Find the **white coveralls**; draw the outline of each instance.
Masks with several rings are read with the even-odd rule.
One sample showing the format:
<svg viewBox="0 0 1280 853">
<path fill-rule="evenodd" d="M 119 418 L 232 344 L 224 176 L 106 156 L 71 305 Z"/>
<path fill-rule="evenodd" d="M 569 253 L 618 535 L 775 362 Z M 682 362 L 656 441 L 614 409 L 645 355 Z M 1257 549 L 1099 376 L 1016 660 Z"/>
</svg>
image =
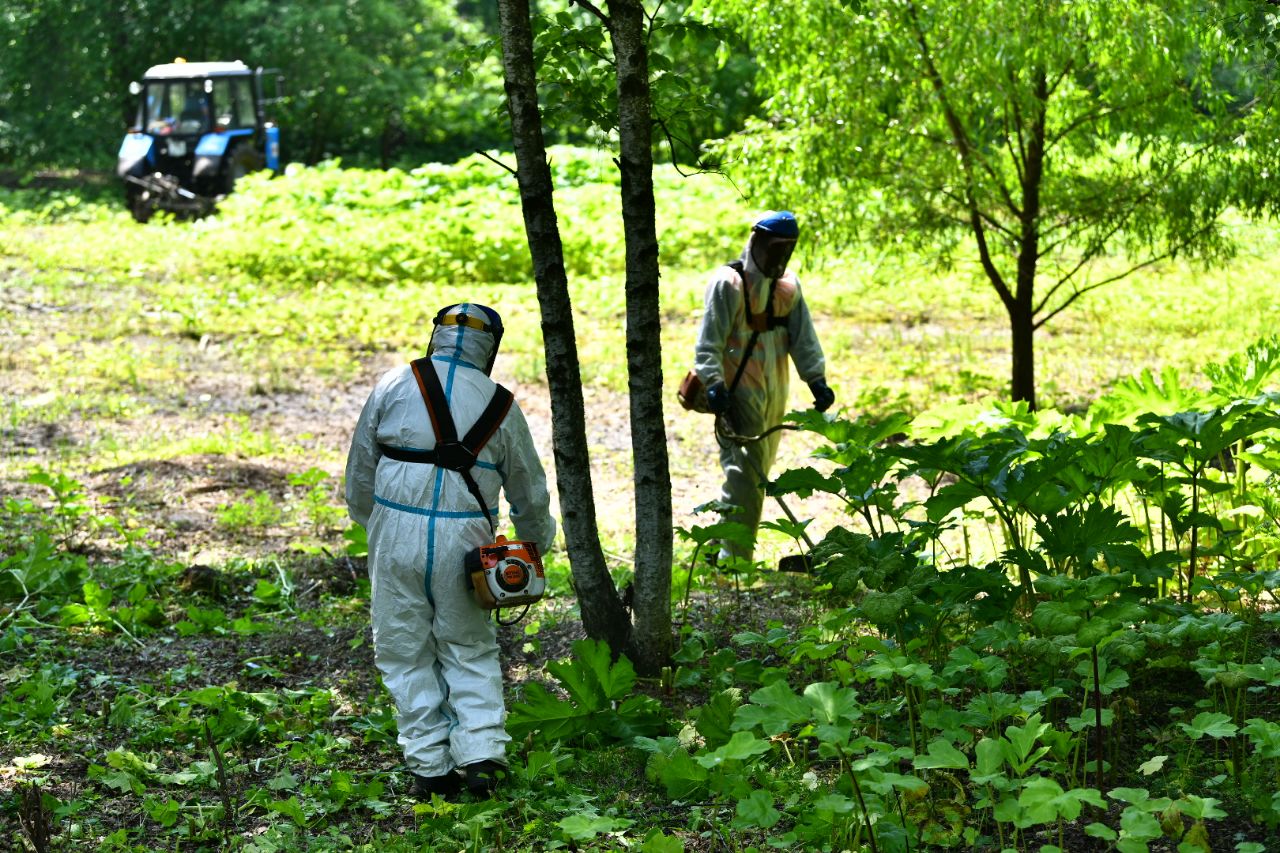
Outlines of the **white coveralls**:
<svg viewBox="0 0 1280 853">
<path fill-rule="evenodd" d="M 782 326 L 760 333 L 732 396 L 728 415 L 737 435 L 754 436 L 780 423 L 787 409 L 789 383 L 788 354 L 802 379 L 806 384 L 825 377 L 825 358 L 796 277 L 788 270 L 777 282 L 773 299 L 775 317 L 786 320 Z M 719 267 L 706 289 L 704 313 L 695 349 L 695 369 L 705 388 L 721 381 L 729 389 L 751 336 L 743 305 L 744 280 L 753 314 L 763 313 L 770 282 L 754 262 L 750 239 L 742 257 L 745 275 L 742 279 L 730 266 Z M 744 446 L 721 443 L 720 462 L 724 476 L 721 499 L 742 509 L 724 519 L 743 523 L 752 533 L 752 543 L 761 517 L 764 497 L 763 484 L 756 468 L 767 476 L 776 457 L 781 435 L 778 431 L 761 440 Z M 754 548 L 743 548 L 726 540 L 721 553 L 752 559 Z"/>
<path fill-rule="evenodd" d="M 428 412 L 410 366 L 404 365 L 383 375 L 365 404 L 354 433 L 346 466 L 346 498 L 351 518 L 367 529 L 372 596 L 371 611 L 376 663 L 398 708 L 399 739 L 409 770 L 423 777 L 443 776 L 458 767 L 489 759 L 506 765 L 505 705 L 495 626 L 470 592 L 463 571 L 465 553 L 494 539 L 490 525 L 459 473 L 429 464 L 397 461 L 382 455 L 377 444 L 429 451 L 436 443 Z M 505 491 L 518 538 L 533 541 L 545 553 L 556 533 L 544 471 L 520 407 L 513 403 L 500 427 L 484 447 L 471 471 L 489 511 L 496 520 L 499 488 Z M 496 386 L 483 370 L 494 349 L 493 335 L 464 326 L 441 326 L 435 332 L 431 362 L 439 377 L 459 436 L 464 436 L 485 408 Z"/>
</svg>

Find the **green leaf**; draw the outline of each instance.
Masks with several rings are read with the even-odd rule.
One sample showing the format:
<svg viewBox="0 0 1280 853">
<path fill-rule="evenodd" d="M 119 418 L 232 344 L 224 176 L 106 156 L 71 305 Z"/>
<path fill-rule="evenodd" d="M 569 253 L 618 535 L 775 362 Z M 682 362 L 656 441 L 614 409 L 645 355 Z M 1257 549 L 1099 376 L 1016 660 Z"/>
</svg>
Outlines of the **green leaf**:
<svg viewBox="0 0 1280 853">
<path fill-rule="evenodd" d="M 732 727 L 737 709 L 741 706 L 741 692 L 735 688 L 716 693 L 703 705 L 697 710 L 695 726 L 706 742 L 707 746 L 714 749 L 728 742 L 732 734 Z"/>
<path fill-rule="evenodd" d="M 513 737 L 520 738 L 539 730 L 547 740 L 554 741 L 567 738 L 583 730 L 583 721 L 590 717 L 590 712 L 571 703 L 554 698 L 541 684 L 531 682 L 525 689 L 524 701 L 512 704 L 507 722 L 507 729 Z"/>
<path fill-rule="evenodd" d="M 279 771 L 274 777 L 267 782 L 267 787 L 273 791 L 288 790 L 296 789 L 300 783 L 287 767 Z"/>
<path fill-rule="evenodd" d="M 582 842 L 591 841 L 599 835 L 607 833 L 619 832 L 633 825 L 634 821 L 623 818 L 593 815 L 576 814 L 561 819 L 557 825 L 572 840 Z"/>
<path fill-rule="evenodd" d="M 1234 736 L 1238 731 L 1238 727 L 1233 723 L 1228 715 L 1220 713 L 1202 712 L 1195 717 L 1190 724 L 1180 723 L 1179 727 L 1193 739 L 1197 739 L 1206 736 L 1218 739 Z"/>
<path fill-rule="evenodd" d="M 984 737 L 978 741 L 975 747 L 975 775 L 981 777 L 991 777 L 999 772 L 1004 762 L 1004 752 L 999 741 Z"/>
<path fill-rule="evenodd" d="M 655 828 L 645 837 L 639 848 L 639 853 L 684 853 L 685 849 L 684 843 L 680 838 L 665 835 L 660 829 Z"/>
<path fill-rule="evenodd" d="M 146 801 L 144 806 L 149 817 L 165 828 L 172 827 L 177 821 L 181 807 L 177 800 L 169 799 L 164 801 Z"/>
<path fill-rule="evenodd" d="M 811 708 L 806 700 L 796 695 L 784 681 L 778 680 L 750 694 L 751 703 L 737 708 L 732 728 L 739 731 L 760 728 L 767 736 L 775 736 L 810 720 Z"/>
<path fill-rule="evenodd" d="M 1187 794 L 1183 798 L 1180 804 L 1180 810 L 1187 816 L 1199 821 L 1224 818 L 1228 816 L 1227 812 L 1218 807 L 1221 801 L 1216 799 Z"/>
<path fill-rule="evenodd" d="M 831 724 L 856 721 L 863 715 L 856 691 L 850 688 L 842 687 L 833 681 L 809 684 L 804 691 L 804 697 L 815 711 L 814 719 L 819 722 Z"/>
<path fill-rule="evenodd" d="M 602 641 L 587 639 L 575 642 L 572 647 L 573 658 L 568 661 L 559 661 L 548 664 L 548 670 L 559 680 L 574 702 L 589 711 L 597 711 L 607 708 L 612 700 L 620 699 L 630 693 L 634 686 L 636 677 L 633 666 L 624 655 L 614 664 L 608 645 Z"/>
<path fill-rule="evenodd" d="M 1133 840 L 1143 840 L 1159 838 L 1163 833 L 1159 822 L 1155 815 L 1133 804 L 1123 811 L 1120 822 L 1122 834 Z"/>
<path fill-rule="evenodd" d="M 1037 712 L 1028 718 L 1025 726 L 1009 725 L 1005 731 L 1005 735 L 1013 749 L 1012 758 L 1017 762 L 1024 762 L 1029 758 L 1039 739 L 1051 726 L 1041 722 L 1042 716 Z"/>
<path fill-rule="evenodd" d="M 125 770 L 105 770 L 95 777 L 105 785 L 122 792 L 129 792 L 141 796 L 145 790 L 145 786 L 137 776 Z"/>
<path fill-rule="evenodd" d="M 965 769 L 969 767 L 968 759 L 954 745 L 943 739 L 936 739 L 930 742 L 925 755 L 916 755 L 913 759 L 913 765 L 918 769 Z"/>
<path fill-rule="evenodd" d="M 1088 648 L 1099 644 L 1118 629 L 1118 625 L 1105 619 L 1095 617 L 1085 622 L 1078 627 L 1075 636 L 1075 642 L 1079 647 Z"/>
<path fill-rule="evenodd" d="M 110 592 L 94 581 L 88 581 L 83 586 L 83 596 L 86 605 L 98 619 L 104 619 L 108 617 L 112 597 Z"/>
<path fill-rule="evenodd" d="M 1025 781 L 1018 797 L 1018 804 L 1020 812 L 1016 825 L 1022 828 L 1033 825 L 1056 821 L 1060 815 L 1059 807 L 1063 789 L 1057 782 L 1048 778 L 1038 776 Z"/>
<path fill-rule="evenodd" d="M 842 485 L 838 478 L 825 476 L 809 466 L 788 470 L 774 480 L 769 489 L 769 494 L 776 495 L 794 494 L 801 498 L 809 498 L 815 491 L 839 495 Z"/>
<path fill-rule="evenodd" d="M 773 806 L 773 798 L 763 790 L 755 790 L 746 798 L 738 801 L 736 809 L 736 816 L 732 826 L 738 829 L 744 829 L 755 828 L 768 829 L 777 824 L 781 817 L 781 813 Z"/>
<path fill-rule="evenodd" d="M 1115 841 L 1119 836 L 1117 832 L 1104 824 L 1096 822 L 1087 825 L 1084 829 L 1086 835 L 1110 841 Z"/>
<path fill-rule="evenodd" d="M 701 795 L 705 790 L 710 775 L 708 769 L 695 761 L 683 747 L 676 746 L 670 755 L 656 754 L 650 758 L 647 771 L 650 775 L 664 786 L 667 796 L 674 800 L 685 800 Z"/>
<path fill-rule="evenodd" d="M 902 587 L 891 591 L 872 590 L 867 593 L 860 603 L 860 609 L 867 620 L 878 626 L 894 625 L 899 621 L 904 611 L 917 599 L 909 588 Z"/>
<path fill-rule="evenodd" d="M 290 818 L 296 824 L 300 826 L 305 826 L 307 822 L 299 801 L 295 795 L 286 800 L 273 801 L 267 805 L 267 809 L 271 812 L 282 814 Z"/>
<path fill-rule="evenodd" d="M 1138 769 L 1143 775 L 1148 776 L 1162 769 L 1165 763 L 1168 759 L 1168 755 L 1158 755 L 1139 765 Z"/>
<path fill-rule="evenodd" d="M 771 749 L 768 741 L 759 739 L 745 731 L 737 731 L 726 744 L 708 753 L 697 755 L 694 759 L 701 765 L 709 769 L 717 767 L 730 760 L 746 760 L 766 753 Z"/>
<path fill-rule="evenodd" d="M 1083 617 L 1077 612 L 1078 607 L 1059 601 L 1044 601 L 1037 605 L 1032 614 L 1032 624 L 1044 635 L 1051 636 L 1073 634 L 1077 631 L 1083 621 Z"/>
</svg>

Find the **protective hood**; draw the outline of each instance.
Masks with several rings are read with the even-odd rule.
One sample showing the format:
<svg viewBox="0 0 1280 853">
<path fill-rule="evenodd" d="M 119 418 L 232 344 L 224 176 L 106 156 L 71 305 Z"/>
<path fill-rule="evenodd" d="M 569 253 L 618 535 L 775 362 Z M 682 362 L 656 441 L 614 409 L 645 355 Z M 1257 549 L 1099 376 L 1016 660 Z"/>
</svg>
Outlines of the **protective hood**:
<svg viewBox="0 0 1280 853">
<path fill-rule="evenodd" d="M 770 279 L 780 278 L 785 272 L 799 235 L 798 223 L 790 212 L 781 211 L 768 214 L 755 223 L 745 251 L 745 259 L 753 270 Z"/>
<path fill-rule="evenodd" d="M 460 303 L 441 310 L 434 319 L 434 328 L 428 352 L 433 358 L 440 358 L 464 364 L 490 374 L 497 354 L 503 330 L 501 320 L 497 312 L 485 306 L 471 303 Z"/>
</svg>

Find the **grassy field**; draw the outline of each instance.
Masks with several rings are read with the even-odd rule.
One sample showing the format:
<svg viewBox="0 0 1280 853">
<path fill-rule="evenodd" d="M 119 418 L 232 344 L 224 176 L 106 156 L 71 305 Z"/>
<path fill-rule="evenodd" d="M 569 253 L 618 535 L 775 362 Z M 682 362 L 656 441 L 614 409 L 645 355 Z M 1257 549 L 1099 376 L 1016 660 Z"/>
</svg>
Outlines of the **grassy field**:
<svg viewBox="0 0 1280 853">
<path fill-rule="evenodd" d="M 53 832 L 46 849 L 547 849 L 738 850 L 771 837 L 743 814 L 736 792 L 677 796 L 670 785 L 636 789 L 646 756 L 617 742 L 525 743 L 508 803 L 417 804 L 405 796 L 388 699 L 372 669 L 363 563 L 348 541 L 340 478 L 351 427 L 377 374 L 423 350 L 437 308 L 463 299 L 494 305 L 508 328 L 494 377 L 516 390 L 550 470 L 550 422 L 536 304 L 511 176 L 479 157 L 458 166 L 384 175 L 320 167 L 274 181 L 252 180 L 211 219 L 135 224 L 109 192 L 0 190 L 0 562 L 0 838 L 23 850 L 19 819 L 43 812 Z M 1007 381 L 1007 330 L 996 296 L 967 263 L 943 271 L 927 259 L 804 250 L 796 258 L 845 416 L 922 412 L 1002 397 Z M 1270 226 L 1240 225 L 1241 255 L 1212 271 L 1171 261 L 1088 296 L 1037 337 L 1041 405 L 1078 412 L 1126 376 L 1170 369 L 1188 386 L 1204 386 L 1203 368 L 1274 332 L 1280 301 L 1273 278 L 1280 242 Z M 603 535 L 614 570 L 625 576 L 632 548 L 620 237 L 611 165 L 606 155 L 557 152 L 556 164 Z M 707 421 L 678 409 L 673 389 L 689 365 L 708 269 L 736 255 L 755 211 L 717 177 L 661 174 L 659 185 L 667 418 L 677 524 L 691 526 L 694 507 L 718 495 L 715 443 Z M 700 575 L 682 625 L 704 643 L 823 620 L 809 579 L 759 575 L 755 595 Z M 563 553 L 550 559 L 556 597 L 502 639 L 512 696 L 519 696 L 580 638 Z M 733 678 L 711 668 L 684 689 L 641 683 L 640 692 L 661 696 L 674 720 L 690 715 Z M 797 502 L 820 533 L 840 522 L 835 502 L 819 496 Z M 799 466 L 815 447 L 812 435 L 784 441 L 782 466 Z M 792 548 L 785 536 L 766 533 L 762 556 L 769 562 Z M 679 594 L 690 545 L 677 544 Z M 856 848 L 853 829 L 830 842 Z M 810 403 L 796 381 L 793 406 Z M 1241 844 L 1262 836 L 1245 824 Z"/>
</svg>

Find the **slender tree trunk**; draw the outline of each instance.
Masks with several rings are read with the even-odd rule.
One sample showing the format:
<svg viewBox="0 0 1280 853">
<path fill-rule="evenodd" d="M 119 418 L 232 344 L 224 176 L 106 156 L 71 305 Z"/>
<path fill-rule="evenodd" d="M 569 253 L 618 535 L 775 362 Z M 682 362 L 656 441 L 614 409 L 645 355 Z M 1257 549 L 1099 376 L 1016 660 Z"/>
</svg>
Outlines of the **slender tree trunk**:
<svg viewBox="0 0 1280 853">
<path fill-rule="evenodd" d="M 1026 156 L 1022 181 L 1022 199 L 1016 287 L 1013 303 L 1009 307 L 1011 326 L 1012 379 L 1011 384 L 1012 400 L 1027 402 L 1032 410 L 1036 409 L 1034 355 L 1034 296 L 1039 253 L 1039 221 L 1041 210 L 1040 193 L 1044 175 L 1048 88 L 1044 70 L 1036 69 L 1037 110 L 1026 130 L 1025 139 Z"/>
<path fill-rule="evenodd" d="M 607 0 L 609 25 L 616 62 L 623 222 L 626 251 L 626 337 L 636 508 L 636 563 L 633 606 L 635 621 L 628 652 L 639 672 L 654 675 L 668 662 L 672 644 L 670 595 L 672 546 L 671 488 L 662 397 L 659 261 L 653 184 L 652 117 L 644 12 L 639 0 Z"/>
<path fill-rule="evenodd" d="M 537 97 L 535 66 L 528 0 L 498 0 L 505 88 L 517 163 L 517 173 L 526 233 L 532 258 L 542 321 L 546 367 L 552 406 L 554 453 L 561 514 L 583 625 L 588 636 L 606 641 L 615 652 L 625 648 L 631 626 L 605 564 L 597 527 L 585 427 L 584 404 L 571 305 L 553 198 L 553 186 L 545 149 Z"/>
<path fill-rule="evenodd" d="M 1012 373 L 1011 378 L 1011 392 L 1013 401 L 1027 401 L 1032 409 L 1036 408 L 1035 393 L 1034 345 L 1034 319 L 1032 315 L 1032 306 L 1019 300 L 1009 311 L 1011 334 Z"/>
</svg>

